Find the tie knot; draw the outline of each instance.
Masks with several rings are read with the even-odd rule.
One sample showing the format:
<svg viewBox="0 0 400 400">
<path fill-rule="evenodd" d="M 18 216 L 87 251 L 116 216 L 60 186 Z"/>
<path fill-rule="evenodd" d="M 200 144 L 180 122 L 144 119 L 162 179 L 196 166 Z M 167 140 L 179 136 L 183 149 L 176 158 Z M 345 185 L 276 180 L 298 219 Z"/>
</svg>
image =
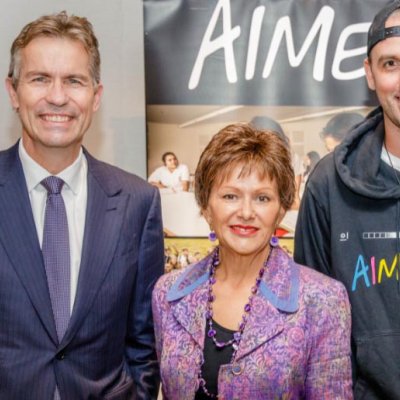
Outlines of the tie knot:
<svg viewBox="0 0 400 400">
<path fill-rule="evenodd" d="M 49 176 L 41 181 L 41 183 L 45 188 L 48 192 L 50 194 L 60 194 L 63 186 L 65 182 L 62 179 L 55 176 Z"/>
</svg>

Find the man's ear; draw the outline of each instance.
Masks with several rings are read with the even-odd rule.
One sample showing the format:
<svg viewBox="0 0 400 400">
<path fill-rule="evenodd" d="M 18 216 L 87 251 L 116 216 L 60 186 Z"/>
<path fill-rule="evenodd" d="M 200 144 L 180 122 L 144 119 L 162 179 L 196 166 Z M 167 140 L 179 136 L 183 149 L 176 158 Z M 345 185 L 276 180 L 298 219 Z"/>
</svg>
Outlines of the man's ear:
<svg viewBox="0 0 400 400">
<path fill-rule="evenodd" d="M 365 58 L 364 63 L 364 68 L 366 76 L 368 86 L 371 90 L 375 90 L 375 84 L 374 75 L 373 77 L 371 62 L 369 58 Z"/>
<path fill-rule="evenodd" d="M 101 82 L 97 85 L 97 86 L 95 90 L 95 95 L 93 107 L 93 111 L 95 112 L 99 109 L 103 92 L 103 86 Z"/>
<path fill-rule="evenodd" d="M 16 90 L 13 85 L 12 78 L 7 77 L 5 81 L 6 88 L 9 95 L 10 100 L 12 107 L 16 110 L 20 109 L 19 108 L 19 104 L 18 97 Z"/>
</svg>

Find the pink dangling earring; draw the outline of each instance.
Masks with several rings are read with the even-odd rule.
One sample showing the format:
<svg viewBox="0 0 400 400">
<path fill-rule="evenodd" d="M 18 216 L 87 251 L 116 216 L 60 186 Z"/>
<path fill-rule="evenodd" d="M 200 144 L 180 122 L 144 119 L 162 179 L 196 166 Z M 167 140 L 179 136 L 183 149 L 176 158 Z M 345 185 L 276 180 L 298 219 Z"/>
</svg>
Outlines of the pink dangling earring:
<svg viewBox="0 0 400 400">
<path fill-rule="evenodd" d="M 214 230 L 211 230 L 208 236 L 208 237 L 211 242 L 215 242 L 217 240 L 217 236 Z"/>
<path fill-rule="evenodd" d="M 272 236 L 270 240 L 270 245 L 273 247 L 277 247 L 279 244 L 279 240 L 277 236 L 273 235 Z"/>
</svg>

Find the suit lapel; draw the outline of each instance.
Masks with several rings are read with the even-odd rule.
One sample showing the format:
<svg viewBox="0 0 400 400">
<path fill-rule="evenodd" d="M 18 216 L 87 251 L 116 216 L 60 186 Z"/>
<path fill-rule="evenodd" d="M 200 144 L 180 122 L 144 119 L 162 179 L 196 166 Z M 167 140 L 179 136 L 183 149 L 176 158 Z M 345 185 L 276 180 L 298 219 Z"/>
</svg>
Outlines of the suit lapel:
<svg viewBox="0 0 400 400">
<path fill-rule="evenodd" d="M 244 331 L 242 340 L 239 347 L 236 359 L 240 359 L 256 349 L 266 342 L 282 332 L 289 319 L 293 318 L 299 306 L 299 269 L 283 250 L 279 248 L 274 248 L 268 263 L 268 267 L 259 288 L 259 293 L 254 297 L 252 306 L 248 321 Z"/>
<path fill-rule="evenodd" d="M 107 178 L 107 176 L 102 176 L 101 172 L 93 170 L 95 161 L 89 157 L 88 162 L 89 169 L 88 176 L 88 195 L 84 237 L 80 269 L 76 297 L 69 327 L 62 342 L 64 345 L 71 339 L 81 324 L 90 308 L 107 272 L 111 265 L 112 261 L 120 235 L 124 212 L 128 201 L 128 195 L 122 195 L 118 189 L 112 192 L 106 190 L 99 182 Z"/>
<path fill-rule="evenodd" d="M 284 330 L 284 326 L 286 319 L 288 316 L 282 313 L 260 296 L 256 296 L 253 301 L 252 309 L 241 340 L 238 351 L 236 355 L 236 361 L 242 358 L 279 334 Z"/>
<path fill-rule="evenodd" d="M 208 292 L 207 280 L 208 280 L 210 264 L 212 260 L 211 255 L 202 260 L 198 263 L 191 266 L 180 276 L 170 289 L 167 295 L 167 299 L 170 303 L 171 309 L 174 316 L 178 323 L 186 330 L 202 350 L 204 346 L 204 342 L 206 323 L 205 315 L 207 306 Z"/>
<path fill-rule="evenodd" d="M 291 314 L 283 313 L 266 300 L 263 296 L 256 296 L 253 300 L 252 309 L 246 326 L 243 335 L 236 358 L 240 359 L 283 331 L 286 319 L 290 318 Z M 194 289 L 188 294 L 177 301 L 171 302 L 171 307 L 173 315 L 178 322 L 192 337 L 202 350 L 204 346 L 204 342 L 206 325 L 206 314 L 208 291 L 206 281 Z"/>
<path fill-rule="evenodd" d="M 207 303 L 208 292 L 207 285 L 203 284 L 195 289 L 189 294 L 178 301 L 171 304 L 172 312 L 178 322 L 192 337 L 202 350 L 204 346 L 204 342 L 206 323 L 205 315 Z"/>
<path fill-rule="evenodd" d="M 57 337 L 42 255 L 38 239 L 23 171 L 17 154 L 18 144 L 9 151 L 8 165 L 3 164 L 0 174 L 0 241 L 24 287 L 37 313 L 53 342 L 57 344 Z"/>
<path fill-rule="evenodd" d="M 272 305 L 262 296 L 256 296 L 253 301 L 252 309 L 246 326 L 243 335 L 236 358 L 240 359 L 283 331 L 286 320 L 291 317 L 291 314 L 283 313 Z M 205 316 L 207 304 L 208 290 L 206 284 L 202 284 L 184 297 L 171 304 L 172 313 L 178 322 L 192 337 L 201 349 L 203 350 L 206 325 L 206 318 Z"/>
</svg>

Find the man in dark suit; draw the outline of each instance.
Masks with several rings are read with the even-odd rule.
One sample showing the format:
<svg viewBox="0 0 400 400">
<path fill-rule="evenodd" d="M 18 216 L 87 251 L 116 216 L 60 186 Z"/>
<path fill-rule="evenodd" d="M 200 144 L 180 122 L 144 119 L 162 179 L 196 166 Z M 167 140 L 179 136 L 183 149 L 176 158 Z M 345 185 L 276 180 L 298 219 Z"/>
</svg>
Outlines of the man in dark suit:
<svg viewBox="0 0 400 400">
<path fill-rule="evenodd" d="M 22 122 L 22 138 L 15 146 L 0 153 L 0 400 L 154 399 L 158 395 L 159 375 L 155 352 L 150 302 L 153 285 L 163 271 L 163 242 L 160 204 L 158 190 L 137 177 L 93 158 L 82 146 L 82 140 L 99 105 L 103 88 L 100 82 L 100 60 L 97 40 L 88 20 L 63 13 L 42 17 L 26 26 L 13 43 L 9 73 L 6 82 L 12 105 Z"/>
</svg>

